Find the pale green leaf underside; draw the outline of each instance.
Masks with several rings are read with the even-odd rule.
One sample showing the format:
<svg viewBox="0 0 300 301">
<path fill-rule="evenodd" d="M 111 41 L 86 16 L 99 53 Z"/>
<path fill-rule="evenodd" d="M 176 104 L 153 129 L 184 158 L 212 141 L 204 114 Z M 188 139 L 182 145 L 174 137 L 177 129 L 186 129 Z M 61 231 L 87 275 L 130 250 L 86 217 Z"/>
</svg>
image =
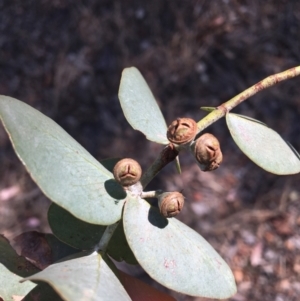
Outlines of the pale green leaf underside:
<svg viewBox="0 0 300 301">
<path fill-rule="evenodd" d="M 157 103 L 148 85 L 138 69 L 133 67 L 123 69 L 119 90 L 119 98 L 122 109 L 127 120 L 134 129 L 140 131 L 146 136 L 148 140 L 163 144 L 168 144 L 169 142 L 166 137 L 167 128 L 165 120 Z"/>
<path fill-rule="evenodd" d="M 44 270 L 32 276 L 25 279 L 26 280 L 37 280 L 49 283 L 66 301 L 82 300 L 89 301 L 113 301 L 111 300 L 127 301 L 131 300 L 124 288 L 115 275 L 103 259 L 99 253 L 95 252 L 92 254 L 78 258 L 72 259 L 51 265 Z"/>
<path fill-rule="evenodd" d="M 33 282 L 21 283 L 20 282 L 23 278 L 15 274 L 8 270 L 5 266 L 0 263 L 0 299 L 1 301 L 1 297 L 4 301 L 9 301 L 13 300 L 11 296 L 24 296 L 33 289 L 36 285 L 37 284 L 31 283 Z"/>
<path fill-rule="evenodd" d="M 262 168 L 269 172 L 280 175 L 294 174 L 300 172 L 300 161 L 293 151 L 278 133 L 263 124 L 252 119 L 246 118 L 240 115 L 230 113 L 226 115 L 226 121 L 233 139 L 238 146 L 252 161 Z"/>
<path fill-rule="evenodd" d="M 156 208 L 151 207 L 145 200 L 133 198 L 128 199 L 125 205 L 123 219 L 125 234 L 129 244 L 135 256 L 140 264 L 152 278 L 169 288 L 184 294 L 213 298 L 227 298 L 233 295 L 236 291 L 236 285 L 231 270 L 225 262 L 209 244 L 209 243 L 196 232 L 176 219 L 164 219 Z"/>
<path fill-rule="evenodd" d="M 50 199 L 70 212 L 78 218 L 91 223 L 107 225 L 115 222 L 121 218 L 121 213 L 124 201 L 125 195 L 121 187 L 114 181 L 111 173 L 105 168 L 94 158 L 78 143 L 57 124 L 52 120 L 38 111 L 24 103 L 10 97 L 0 96 L 0 117 L 12 141 L 15 150 L 33 178 L 42 190 Z"/>
</svg>

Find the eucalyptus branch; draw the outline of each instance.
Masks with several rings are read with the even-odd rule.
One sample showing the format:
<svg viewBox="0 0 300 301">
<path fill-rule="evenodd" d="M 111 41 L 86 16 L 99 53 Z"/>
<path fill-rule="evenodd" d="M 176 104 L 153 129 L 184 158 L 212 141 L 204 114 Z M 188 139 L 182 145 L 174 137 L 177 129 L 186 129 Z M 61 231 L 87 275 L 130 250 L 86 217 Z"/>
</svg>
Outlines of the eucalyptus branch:
<svg viewBox="0 0 300 301">
<path fill-rule="evenodd" d="M 95 247 L 95 251 L 100 251 L 104 252 L 106 250 L 110 240 L 119 223 L 119 221 L 113 224 L 109 225 L 108 225 L 103 234 L 99 242 Z"/>
<path fill-rule="evenodd" d="M 260 91 L 272 86 L 280 82 L 300 75 L 300 65 L 280 73 L 275 74 L 268 77 L 257 83 L 234 97 L 216 108 L 204 107 L 203 109 L 210 112 L 207 116 L 200 120 L 197 124 L 198 129 L 198 133 L 200 132 L 216 121 L 225 116 L 225 114 L 242 102 L 247 99 L 254 95 Z M 175 159 L 181 149 L 180 147 L 175 147 L 171 144 L 166 147 L 163 150 L 152 164 L 148 169 L 142 176 L 141 181 L 144 189 L 148 184 L 160 171 L 164 167 L 169 163 Z"/>
<path fill-rule="evenodd" d="M 162 169 L 164 167 L 169 163 L 174 160 L 175 160 L 179 152 L 174 146 L 173 144 L 169 144 L 162 150 L 156 159 L 148 169 L 142 176 L 140 181 L 144 189 L 149 183 Z"/>
<path fill-rule="evenodd" d="M 257 83 L 234 97 L 226 102 L 219 106 L 205 117 L 197 123 L 198 128 L 198 132 L 202 131 L 210 125 L 224 116 L 228 112 L 245 100 L 249 98 L 254 95 L 260 91 L 272 86 L 280 82 L 300 75 L 300 66 L 298 66 L 287 70 L 270 76 Z"/>
</svg>

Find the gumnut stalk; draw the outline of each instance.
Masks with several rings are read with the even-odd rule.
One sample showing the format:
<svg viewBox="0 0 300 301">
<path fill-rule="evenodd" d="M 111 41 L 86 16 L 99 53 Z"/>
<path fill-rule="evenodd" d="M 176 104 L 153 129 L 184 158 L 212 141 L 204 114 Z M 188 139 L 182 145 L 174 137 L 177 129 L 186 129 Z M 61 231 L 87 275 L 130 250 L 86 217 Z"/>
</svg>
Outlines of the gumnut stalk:
<svg viewBox="0 0 300 301">
<path fill-rule="evenodd" d="M 173 217 L 179 214 L 181 211 L 183 207 L 184 203 L 184 197 L 181 193 L 177 192 L 167 192 L 160 194 L 158 198 L 158 204 L 160 212 L 164 217 Z"/>
<path fill-rule="evenodd" d="M 142 170 L 140 164 L 136 161 L 132 159 L 128 158 L 126 158 L 117 162 L 115 166 L 114 165 L 113 173 L 115 180 L 123 186 L 130 186 L 136 184 L 140 179 L 142 174 Z"/>
<path fill-rule="evenodd" d="M 222 163 L 223 157 L 218 139 L 213 135 L 208 133 L 206 133 L 199 137 L 192 146 L 192 150 L 196 159 L 198 162 L 202 171 L 211 171 L 217 169 L 220 165 Z"/>
<path fill-rule="evenodd" d="M 181 145 L 182 144 L 187 144 L 194 140 L 198 130 L 197 125 L 197 124 L 193 119 L 189 118 L 178 118 L 172 122 L 168 128 L 167 133 L 167 139 L 171 142 L 175 144 Z"/>
</svg>

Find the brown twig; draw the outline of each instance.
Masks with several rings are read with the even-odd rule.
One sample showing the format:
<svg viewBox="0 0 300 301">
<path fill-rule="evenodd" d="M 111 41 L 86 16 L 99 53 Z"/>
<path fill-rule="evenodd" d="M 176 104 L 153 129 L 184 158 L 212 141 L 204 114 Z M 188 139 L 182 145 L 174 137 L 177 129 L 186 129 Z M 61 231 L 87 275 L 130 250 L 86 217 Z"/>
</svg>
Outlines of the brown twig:
<svg viewBox="0 0 300 301">
<path fill-rule="evenodd" d="M 148 169 L 142 176 L 140 181 L 144 189 L 149 183 L 162 169 L 164 167 L 169 163 L 176 159 L 177 156 L 179 152 L 174 146 L 173 144 L 169 144 L 164 148 L 156 159 Z"/>
</svg>

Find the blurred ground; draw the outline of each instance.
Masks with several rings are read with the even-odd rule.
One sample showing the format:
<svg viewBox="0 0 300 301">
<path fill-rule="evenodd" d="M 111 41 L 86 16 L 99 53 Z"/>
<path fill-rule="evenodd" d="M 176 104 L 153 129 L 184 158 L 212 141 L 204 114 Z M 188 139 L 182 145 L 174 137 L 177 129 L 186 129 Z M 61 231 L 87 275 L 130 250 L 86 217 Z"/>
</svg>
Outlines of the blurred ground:
<svg viewBox="0 0 300 301">
<path fill-rule="evenodd" d="M 93 155 L 98 159 L 127 156 L 137 159 L 145 169 L 155 157 L 161 146 L 146 141 L 143 135 L 132 130 L 123 117 L 117 96 L 120 77 L 123 67 L 135 66 L 142 72 L 156 97 L 168 124 L 177 117 L 185 116 L 200 120 L 205 114 L 199 110 L 199 106 L 216 106 L 269 75 L 300 64 L 300 2 L 296 0 L 263 1 L 251 0 L 182 1 L 178 0 L 126 1 L 96 0 L 76 1 L 64 0 L 16 1 L 0 0 L 0 93 L 23 100 L 55 120 Z M 225 161 L 219 170 L 212 173 L 202 173 L 188 154 L 181 156 L 183 175 L 177 175 L 174 166 L 167 167 L 149 187 L 183 191 L 187 199 L 185 209 L 179 218 L 201 233 L 229 263 L 236 278 L 239 293 L 229 300 L 299 301 L 300 289 L 300 201 L 299 175 L 280 177 L 269 174 L 251 163 L 236 147 L 229 136 L 223 119 L 208 129 L 220 139 Z M 29 177 L 14 153 L 6 134 L 0 126 L 0 232 L 10 238 L 29 230 L 50 231 L 45 217 L 49 203 Z M 235 111 L 261 120 L 276 130 L 299 150 L 300 108 L 300 78 L 295 78 L 264 91 L 239 106 Z M 169 292 L 180 301 L 202 300 Z M 135 274 L 149 281 L 141 270 L 135 270 Z"/>
</svg>

